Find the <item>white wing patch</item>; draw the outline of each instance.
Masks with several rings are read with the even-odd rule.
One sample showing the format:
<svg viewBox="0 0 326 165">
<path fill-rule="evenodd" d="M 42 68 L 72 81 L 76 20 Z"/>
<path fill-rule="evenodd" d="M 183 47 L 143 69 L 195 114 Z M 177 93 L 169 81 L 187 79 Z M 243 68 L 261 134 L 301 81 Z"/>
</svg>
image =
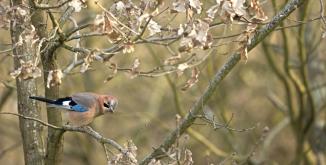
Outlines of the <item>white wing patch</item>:
<svg viewBox="0 0 326 165">
<path fill-rule="evenodd" d="M 71 101 L 63 101 L 62 104 L 64 106 L 71 106 L 69 105 Z"/>
</svg>

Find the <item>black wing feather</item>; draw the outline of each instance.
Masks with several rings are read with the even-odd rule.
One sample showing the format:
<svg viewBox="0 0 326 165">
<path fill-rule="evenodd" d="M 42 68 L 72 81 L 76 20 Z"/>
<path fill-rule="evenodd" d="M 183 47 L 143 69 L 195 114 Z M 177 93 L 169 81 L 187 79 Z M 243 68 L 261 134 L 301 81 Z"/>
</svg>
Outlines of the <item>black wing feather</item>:
<svg viewBox="0 0 326 165">
<path fill-rule="evenodd" d="M 70 101 L 69 104 L 71 106 L 77 105 L 77 103 L 71 99 L 73 98 L 71 97 L 67 97 L 63 98 L 60 98 L 55 101 L 54 104 L 59 105 L 63 105 L 63 102 L 68 101 Z"/>
<path fill-rule="evenodd" d="M 32 99 L 44 102 L 52 104 L 55 104 L 55 100 L 48 99 L 43 97 L 33 96 L 28 97 L 31 99 Z"/>
<path fill-rule="evenodd" d="M 43 97 L 31 96 L 28 98 L 44 102 L 51 104 L 58 105 L 63 105 L 63 102 L 68 101 L 69 101 L 69 106 L 73 106 L 78 104 L 77 103 L 71 99 L 73 98 L 71 97 L 60 98 L 56 100 L 54 100 L 48 99 Z"/>
</svg>

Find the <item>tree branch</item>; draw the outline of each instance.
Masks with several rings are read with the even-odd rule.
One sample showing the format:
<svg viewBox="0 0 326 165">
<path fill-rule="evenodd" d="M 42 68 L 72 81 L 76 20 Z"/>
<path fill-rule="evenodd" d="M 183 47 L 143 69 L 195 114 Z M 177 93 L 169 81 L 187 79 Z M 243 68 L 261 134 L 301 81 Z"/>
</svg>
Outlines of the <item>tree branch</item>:
<svg viewBox="0 0 326 165">
<path fill-rule="evenodd" d="M 111 139 L 103 137 L 103 136 L 88 126 L 82 127 L 75 127 L 68 125 L 63 125 L 62 127 L 56 126 L 52 124 L 46 122 L 36 118 L 30 117 L 15 113 L 7 112 L 0 112 L 0 114 L 11 115 L 17 116 L 28 120 L 35 121 L 43 125 L 57 130 L 66 131 L 79 132 L 87 134 L 96 140 L 100 143 L 105 144 L 109 144 L 115 148 L 119 151 L 123 153 L 125 153 L 126 152 L 124 148 L 118 144 L 118 143 Z"/>
<path fill-rule="evenodd" d="M 166 150 L 172 146 L 175 142 L 178 134 L 183 134 L 186 130 L 188 128 L 193 124 L 195 120 L 197 115 L 202 111 L 203 107 L 214 92 L 219 84 L 240 60 L 241 58 L 239 53 L 235 53 L 229 57 L 225 63 L 210 82 L 209 86 L 207 88 L 204 93 L 193 106 L 179 126 L 167 136 L 163 143 L 151 153 L 144 158 L 140 163 L 142 165 L 147 164 L 153 159 L 157 158 L 157 156 L 164 154 L 163 150 Z M 304 0 L 292 0 L 286 4 L 284 8 L 273 18 L 271 22 L 262 27 L 254 36 L 250 41 L 248 45 L 247 44 L 248 51 L 252 49 L 270 33 L 292 12 L 299 6 L 303 4 Z"/>
<path fill-rule="evenodd" d="M 69 2 L 73 0 L 67 0 L 65 1 L 60 3 L 56 5 L 51 6 L 47 4 L 39 4 L 35 2 L 35 6 L 33 6 L 37 9 L 41 9 L 43 10 L 54 9 L 59 8 L 63 6 Z"/>
</svg>

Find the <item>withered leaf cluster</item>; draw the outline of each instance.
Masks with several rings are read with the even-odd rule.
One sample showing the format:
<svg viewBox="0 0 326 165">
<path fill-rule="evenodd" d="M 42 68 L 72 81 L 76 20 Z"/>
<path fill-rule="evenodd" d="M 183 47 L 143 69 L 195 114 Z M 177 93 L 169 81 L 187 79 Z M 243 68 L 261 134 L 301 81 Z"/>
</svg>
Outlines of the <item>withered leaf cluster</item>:
<svg viewBox="0 0 326 165">
<path fill-rule="evenodd" d="M 198 0 L 174 0 L 169 2 L 160 0 L 144 0 L 139 1 L 121 0 L 113 2 L 110 7 L 105 7 L 98 1 L 93 2 L 101 9 L 102 13 L 96 15 L 89 26 L 81 31 L 77 30 L 77 36 L 74 32 L 72 36 L 68 37 L 68 41 L 74 40 L 78 42 L 76 49 L 72 48 L 68 49 L 74 53 L 76 57 L 69 67 L 69 71 L 80 65 L 80 72 L 83 73 L 89 69 L 94 61 L 106 62 L 113 71 L 104 82 L 108 82 L 120 71 L 128 72 L 131 79 L 140 75 L 151 77 L 159 76 L 172 73 L 176 73 L 180 76 L 189 69 L 192 73 L 181 90 L 186 90 L 190 88 L 199 81 L 199 70 L 197 66 L 207 59 L 208 54 L 196 52 L 216 49 L 213 45 L 220 41 L 214 37 L 215 31 L 212 29 L 222 26 L 231 28 L 234 23 L 241 24 L 243 31 L 233 43 L 237 43 L 237 47 L 233 50 L 239 53 L 244 59 L 248 59 L 247 46 L 251 38 L 258 28 L 258 25 L 267 19 L 261 5 L 258 0 L 216 0 L 212 2 L 206 2 Z M 132 57 L 136 60 L 131 64 L 127 64 L 129 68 L 119 68 L 120 64 L 109 61 L 114 55 L 121 54 L 130 54 L 136 51 L 138 44 L 151 44 L 160 45 L 168 48 L 172 56 L 164 57 L 163 63 L 151 70 L 147 71 L 142 71 L 140 67 L 141 57 Z M 22 21 L 29 22 L 25 19 L 30 19 L 28 10 L 19 6 L 12 7 L 8 7 L 0 3 L 0 17 L 1 27 L 5 28 L 11 20 Z M 50 37 L 40 40 L 35 33 L 35 28 L 29 25 L 25 25 L 25 30 L 20 37 L 20 41 L 14 44 L 20 45 L 27 41 L 31 41 L 26 44 L 32 48 L 36 45 L 40 49 L 41 47 L 41 41 L 48 42 L 55 37 L 57 32 L 64 29 L 53 30 Z M 98 36 L 103 37 L 109 41 L 111 48 L 100 50 L 96 48 L 83 48 L 80 43 L 84 36 Z M 24 79 L 38 75 L 38 67 L 25 64 L 21 67 L 14 71 L 11 75 L 14 77 L 20 77 Z M 72 0 L 57 8 L 58 10 L 63 9 L 68 6 L 74 8 L 74 12 L 83 12 L 89 3 L 84 0 Z M 59 71 L 52 71 L 48 80 L 48 86 L 60 84 L 62 76 Z M 177 15 L 184 16 L 185 20 L 174 23 L 168 22 L 162 18 L 172 18 Z M 50 4 L 40 4 L 40 6 L 52 6 Z M 208 7 L 203 6 L 204 3 L 210 3 Z M 76 21 L 75 25 L 77 29 L 79 24 Z M 37 61 L 31 61 L 35 66 Z"/>
</svg>

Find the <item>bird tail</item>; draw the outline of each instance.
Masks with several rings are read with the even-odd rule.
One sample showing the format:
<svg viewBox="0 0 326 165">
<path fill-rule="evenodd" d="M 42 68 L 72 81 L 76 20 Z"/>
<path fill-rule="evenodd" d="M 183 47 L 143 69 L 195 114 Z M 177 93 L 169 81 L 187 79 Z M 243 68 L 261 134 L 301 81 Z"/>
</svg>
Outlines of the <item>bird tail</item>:
<svg viewBox="0 0 326 165">
<path fill-rule="evenodd" d="M 51 104 L 55 104 L 56 103 L 55 100 L 48 99 L 43 97 L 31 96 L 28 98 L 32 99 L 44 102 Z"/>
</svg>

